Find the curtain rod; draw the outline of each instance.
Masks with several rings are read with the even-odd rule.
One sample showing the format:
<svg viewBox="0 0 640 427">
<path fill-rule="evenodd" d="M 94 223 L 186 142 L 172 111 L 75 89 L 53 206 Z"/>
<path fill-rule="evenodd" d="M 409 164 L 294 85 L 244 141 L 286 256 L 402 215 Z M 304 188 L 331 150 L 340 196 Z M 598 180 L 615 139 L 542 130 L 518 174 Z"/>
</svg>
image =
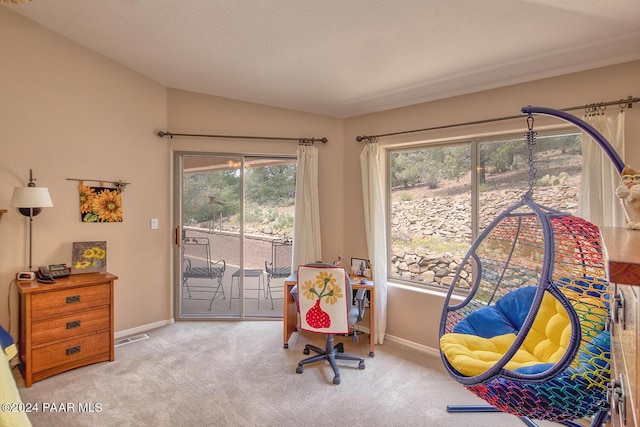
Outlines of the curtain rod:
<svg viewBox="0 0 640 427">
<path fill-rule="evenodd" d="M 470 125 L 482 124 L 500 121 L 516 119 L 524 117 L 521 113 L 520 115 L 516 115 L 480 120 L 454 124 L 433 127 L 413 130 L 404 131 L 375 135 L 362 135 L 356 137 L 356 141 L 360 142 L 364 140 L 369 140 L 382 137 L 395 136 L 405 134 L 437 130 Z M 562 111 L 569 111 L 581 109 L 591 113 L 602 111 L 604 107 L 611 105 L 618 105 L 621 109 L 628 108 L 632 108 L 634 103 L 640 102 L 640 97 L 634 97 L 630 96 L 625 99 L 621 99 L 617 101 L 610 101 L 591 104 L 560 109 Z"/>
<path fill-rule="evenodd" d="M 292 141 L 296 141 L 302 144 L 312 144 L 315 142 L 321 142 L 325 145 L 328 141 L 327 137 L 319 138 L 304 138 L 282 137 L 254 136 L 226 135 L 197 134 L 177 133 L 173 133 L 166 131 L 159 131 L 155 134 L 160 137 L 169 136 L 170 138 L 177 137 L 197 137 L 214 138 L 237 139 L 266 140 Z"/>
<path fill-rule="evenodd" d="M 65 179 L 71 181 L 76 181 L 81 182 L 85 181 L 107 183 L 115 184 L 120 185 L 127 185 L 132 183 L 127 182 L 123 182 L 119 180 L 117 181 L 108 180 L 88 179 L 67 178 Z"/>
</svg>

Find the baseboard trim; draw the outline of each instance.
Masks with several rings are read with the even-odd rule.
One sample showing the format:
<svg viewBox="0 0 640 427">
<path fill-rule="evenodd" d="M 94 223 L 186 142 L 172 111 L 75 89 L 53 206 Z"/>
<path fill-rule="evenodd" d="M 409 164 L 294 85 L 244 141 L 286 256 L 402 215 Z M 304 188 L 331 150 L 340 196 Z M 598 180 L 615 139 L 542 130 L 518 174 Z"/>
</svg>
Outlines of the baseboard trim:
<svg viewBox="0 0 640 427">
<path fill-rule="evenodd" d="M 150 330 L 169 325 L 175 323 L 175 318 L 165 320 L 156 322 L 139 326 L 134 328 L 124 330 L 116 332 L 114 335 L 115 340 L 127 337 L 132 335 L 136 335 Z"/>
<path fill-rule="evenodd" d="M 154 329 L 175 323 L 175 318 L 169 319 L 152 323 L 143 325 L 133 328 L 116 332 L 113 336 L 116 340 L 145 332 Z M 430 355 L 440 357 L 440 350 L 427 346 L 395 336 L 387 334 L 385 334 L 385 340 L 387 340 L 414 349 Z M 369 328 L 368 328 L 358 324 L 358 332 L 369 333 Z"/>
<path fill-rule="evenodd" d="M 440 350 L 411 341 L 391 335 L 385 333 L 385 340 L 389 340 L 389 341 L 403 345 L 430 355 L 440 357 Z"/>
</svg>

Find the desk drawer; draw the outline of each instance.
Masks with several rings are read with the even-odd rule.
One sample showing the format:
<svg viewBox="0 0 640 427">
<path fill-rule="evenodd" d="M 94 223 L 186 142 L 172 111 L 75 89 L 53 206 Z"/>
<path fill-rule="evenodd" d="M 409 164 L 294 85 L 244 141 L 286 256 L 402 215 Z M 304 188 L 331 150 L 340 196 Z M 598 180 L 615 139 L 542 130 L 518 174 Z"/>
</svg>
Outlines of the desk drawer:
<svg viewBox="0 0 640 427">
<path fill-rule="evenodd" d="M 110 309 L 107 305 L 106 307 L 75 313 L 69 315 L 36 321 L 32 325 L 32 345 L 35 346 L 53 341 L 66 339 L 96 331 L 110 328 Z"/>
<path fill-rule="evenodd" d="M 51 368 L 102 354 L 109 354 L 111 349 L 110 332 L 107 330 L 102 332 L 61 342 L 37 349 L 33 349 L 32 354 L 32 368 L 33 372 L 37 372 Z"/>
<path fill-rule="evenodd" d="M 31 305 L 33 319 L 38 319 L 55 315 L 63 315 L 70 312 L 84 310 L 103 305 L 110 305 L 111 301 L 110 288 L 109 283 L 103 284 L 49 292 L 45 292 L 33 295 Z"/>
</svg>

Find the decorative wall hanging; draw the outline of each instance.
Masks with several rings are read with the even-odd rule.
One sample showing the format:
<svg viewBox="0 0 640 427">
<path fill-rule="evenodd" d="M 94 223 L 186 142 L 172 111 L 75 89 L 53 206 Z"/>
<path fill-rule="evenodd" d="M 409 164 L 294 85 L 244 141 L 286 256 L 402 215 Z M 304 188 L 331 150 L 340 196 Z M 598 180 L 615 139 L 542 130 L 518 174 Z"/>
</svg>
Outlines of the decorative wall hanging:
<svg viewBox="0 0 640 427">
<path fill-rule="evenodd" d="M 93 242 L 73 242 L 72 249 L 72 257 L 71 274 L 79 274 L 101 272 L 106 272 L 107 256 L 106 241 L 95 241 Z"/>
<path fill-rule="evenodd" d="M 84 180 L 67 178 L 67 180 L 75 180 L 80 182 L 78 188 L 80 203 L 81 222 L 123 222 L 122 205 L 122 193 L 127 184 L 121 181 L 107 181 L 113 184 L 113 187 L 104 187 L 104 181 L 98 181 L 100 186 L 90 186 L 84 185 Z"/>
</svg>

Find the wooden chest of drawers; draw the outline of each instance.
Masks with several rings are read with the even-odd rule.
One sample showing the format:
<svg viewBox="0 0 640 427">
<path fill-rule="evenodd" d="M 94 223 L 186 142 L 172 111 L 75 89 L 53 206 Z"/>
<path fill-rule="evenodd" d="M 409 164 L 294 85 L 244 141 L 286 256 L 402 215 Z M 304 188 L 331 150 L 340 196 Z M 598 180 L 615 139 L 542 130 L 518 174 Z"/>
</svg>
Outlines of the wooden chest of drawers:
<svg viewBox="0 0 640 427">
<path fill-rule="evenodd" d="M 640 310 L 640 250 L 640 231 L 621 228 L 603 227 L 601 232 L 605 245 L 606 265 L 611 287 L 611 356 L 612 366 L 609 393 L 611 408 L 611 427 L 640 427 L 640 380 L 638 373 L 640 362 L 638 352 L 640 345 L 640 337 L 638 329 L 638 322 Z"/>
<path fill-rule="evenodd" d="M 18 281 L 18 288 L 20 299 L 20 332 L 19 349 L 25 383 L 28 388 L 34 382 L 68 370 L 94 363 L 114 360 L 113 298 L 114 282 L 118 277 L 108 273 L 92 273 L 71 276 L 57 280 L 55 284 L 42 284 L 35 281 Z"/>
<path fill-rule="evenodd" d="M 612 372 L 613 396 L 619 400 L 612 405 L 612 426 L 639 426 L 638 373 L 639 358 L 638 353 L 640 337 L 638 333 L 638 311 L 640 310 L 638 302 L 638 295 L 640 287 L 627 285 L 620 285 L 616 284 L 614 288 L 615 313 L 613 317 L 614 323 L 611 329 L 612 337 Z"/>
</svg>

